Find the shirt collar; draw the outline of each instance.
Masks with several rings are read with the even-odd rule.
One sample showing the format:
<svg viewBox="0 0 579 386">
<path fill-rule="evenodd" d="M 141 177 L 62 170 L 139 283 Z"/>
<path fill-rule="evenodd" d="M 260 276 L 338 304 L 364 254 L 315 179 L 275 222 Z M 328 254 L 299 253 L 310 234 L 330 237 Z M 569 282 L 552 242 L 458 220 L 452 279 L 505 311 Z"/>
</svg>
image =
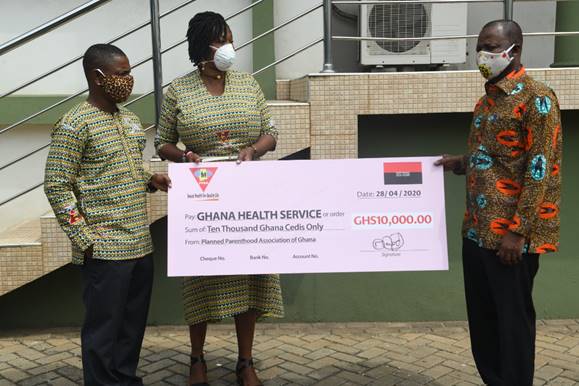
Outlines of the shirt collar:
<svg viewBox="0 0 579 386">
<path fill-rule="evenodd" d="M 100 113 L 109 115 L 113 117 L 118 117 L 116 116 L 124 115 L 126 111 L 129 111 L 125 107 L 121 105 L 117 105 L 117 111 L 116 111 L 112 113 L 102 110 L 88 102 L 89 101 L 84 101 L 85 105 L 89 107 L 88 108 L 92 110 Z"/>
<path fill-rule="evenodd" d="M 502 79 L 497 82 L 493 84 L 489 82 L 485 83 L 485 88 L 487 95 L 495 95 L 501 91 L 506 94 L 511 94 L 514 89 L 516 88 L 517 84 L 522 82 L 526 76 L 526 70 L 523 66 L 517 71 L 512 71 Z"/>
</svg>

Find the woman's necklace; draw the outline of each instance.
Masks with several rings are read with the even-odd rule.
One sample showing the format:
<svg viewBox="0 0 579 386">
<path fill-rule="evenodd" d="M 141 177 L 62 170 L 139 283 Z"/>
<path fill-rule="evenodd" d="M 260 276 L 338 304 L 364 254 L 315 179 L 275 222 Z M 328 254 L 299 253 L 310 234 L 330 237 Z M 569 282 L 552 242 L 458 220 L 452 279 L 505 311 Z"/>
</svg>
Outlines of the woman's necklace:
<svg viewBox="0 0 579 386">
<path fill-rule="evenodd" d="M 223 75 L 220 73 L 214 75 L 208 74 L 204 71 L 201 71 L 201 75 L 207 77 L 219 80 L 223 78 Z"/>
</svg>

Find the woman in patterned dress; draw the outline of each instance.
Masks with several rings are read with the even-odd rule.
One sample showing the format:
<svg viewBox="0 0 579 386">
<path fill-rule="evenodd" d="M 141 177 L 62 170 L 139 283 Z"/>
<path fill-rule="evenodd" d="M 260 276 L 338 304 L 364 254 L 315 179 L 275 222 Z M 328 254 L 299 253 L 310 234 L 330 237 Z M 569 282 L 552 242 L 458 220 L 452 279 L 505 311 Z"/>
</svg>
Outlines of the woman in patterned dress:
<svg viewBox="0 0 579 386">
<path fill-rule="evenodd" d="M 254 78 L 249 74 L 229 70 L 235 56 L 231 31 L 221 15 L 211 12 L 204 12 L 196 15 L 190 20 L 187 35 L 190 60 L 198 67 L 195 71 L 172 82 L 165 96 L 155 144 L 160 157 L 175 162 L 199 162 L 203 157 L 222 156 L 231 156 L 241 161 L 253 160 L 275 149 L 277 134 L 268 110 L 262 90 Z M 183 292 L 185 318 L 190 328 L 191 352 L 191 361 L 189 385 L 207 386 L 207 369 L 203 356 L 203 350 L 208 322 L 217 321 L 234 316 L 238 342 L 239 356 L 236 368 L 238 385 L 252 386 L 261 384 L 253 368 L 252 351 L 255 324 L 258 317 L 283 317 L 283 307 L 279 275 L 237 275 L 239 276 L 189 277 L 184 279 Z M 185 151 L 179 149 L 176 145 L 180 140 L 186 147 Z"/>
</svg>

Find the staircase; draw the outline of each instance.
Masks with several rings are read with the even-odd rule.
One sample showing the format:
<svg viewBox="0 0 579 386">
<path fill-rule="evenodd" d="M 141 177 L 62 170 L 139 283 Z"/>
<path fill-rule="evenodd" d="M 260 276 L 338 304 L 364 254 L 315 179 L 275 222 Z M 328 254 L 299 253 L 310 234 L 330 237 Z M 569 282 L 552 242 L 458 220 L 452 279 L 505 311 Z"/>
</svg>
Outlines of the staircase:
<svg viewBox="0 0 579 386">
<path fill-rule="evenodd" d="M 71 259 L 71 246 L 67 237 L 60 228 L 52 212 L 49 212 L 37 219 L 25 222 L 4 232 L 0 232 L 0 296 L 41 277 L 69 263 Z M 279 132 L 279 145 L 275 151 L 266 155 L 265 159 L 278 159 L 309 147 L 309 104 L 287 100 L 276 100 L 267 102 Z M 166 215 L 166 193 L 158 192 L 148 196 L 149 220 L 153 222 Z M 155 158 L 147 162 L 151 171 L 165 172 L 168 164 Z"/>
<path fill-rule="evenodd" d="M 0 165 L 0 171 L 10 171 L 8 181 L 16 180 L 17 184 L 9 191 L 10 198 L 0 197 L 0 210 L 4 209 L 4 228 L 0 227 L 0 297 L 69 263 L 71 256 L 71 244 L 61 230 L 42 193 L 43 188 L 39 176 L 26 175 L 26 162 L 31 162 L 35 171 L 43 170 L 49 125 L 44 124 L 41 133 L 45 138 L 33 133 L 25 134 L 24 153 L 6 154 Z M 303 97 L 292 101 L 290 81 L 278 81 L 277 86 L 277 100 L 269 101 L 269 106 L 279 132 L 279 144 L 276 151 L 266 155 L 265 159 L 279 159 L 310 147 L 310 118 L 309 105 Z M 170 84 L 171 78 L 161 82 L 161 55 L 183 45 L 187 41 L 181 38 L 177 41 L 161 47 L 160 20 L 168 15 L 188 17 L 194 13 L 189 7 L 196 0 L 186 0 L 170 9 L 160 12 L 158 0 L 149 0 L 151 5 L 151 17 L 149 21 L 139 24 L 108 41 L 113 43 L 137 33 L 144 28 L 150 27 L 153 40 L 150 57 L 132 63 L 134 68 L 153 61 L 154 90 L 140 95 L 126 104 L 130 105 L 140 100 L 152 102 L 158 111 L 164 88 Z M 8 60 L 11 51 L 24 45 L 67 24 L 75 19 L 103 11 L 102 6 L 120 7 L 124 4 L 108 0 L 87 0 L 87 2 L 7 42 L 0 42 L 0 58 Z M 26 133 L 26 129 L 37 123 L 37 118 L 45 113 L 53 114 L 54 110 L 64 108 L 83 96 L 85 89 L 64 98 L 56 98 L 51 104 L 23 119 L 19 117 L 12 120 L 4 127 L 0 126 L 0 136 L 7 134 L 12 135 L 18 131 Z M 78 65 L 82 56 L 78 56 L 9 90 L 0 90 L 0 99 L 14 94 L 73 64 Z M 236 46 L 240 50 L 311 13 L 322 7 L 320 3 L 297 15 L 291 15 L 286 21 Z M 151 223 L 166 215 L 166 194 L 160 192 L 148 197 L 149 216 Z M 303 52 L 322 41 L 319 39 L 257 70 L 253 74 L 258 74 Z M 227 21 L 254 9 L 259 14 L 261 8 L 255 8 L 265 0 L 253 0 L 241 9 L 232 9 L 233 13 L 226 16 Z M 151 171 L 166 171 L 167 164 L 157 159 L 147 160 Z M 4 147 L 11 151 L 16 148 L 9 142 L 4 142 Z M 20 217 L 20 210 L 23 214 L 22 223 L 12 226 Z M 141 117 L 144 122 L 153 122 L 150 117 Z M 145 130 L 154 131 L 154 125 L 149 125 Z"/>
<path fill-rule="evenodd" d="M 298 79 L 277 81 L 277 99 L 267 102 L 279 132 L 278 146 L 275 152 L 266 155 L 263 159 L 279 159 L 309 148 L 312 159 L 342 158 L 356 158 L 358 154 L 358 120 L 361 115 L 390 115 L 470 112 L 483 91 L 483 81 L 478 71 L 439 71 L 434 72 L 322 74 L 311 74 Z M 71 255 L 71 244 L 60 228 L 51 212 L 43 214 L 40 210 L 36 219 L 28 220 L 0 233 L 0 297 L 69 263 Z M 563 110 L 579 110 L 579 99 L 576 94 L 579 87 L 579 68 L 559 68 L 555 69 L 536 69 L 528 71 L 534 78 L 545 82 L 555 90 Z M 151 223 L 166 215 L 166 194 L 159 192 L 148 196 L 149 219 Z M 148 160 L 150 171 L 165 172 L 168 164 L 157 159 Z M 264 67 L 259 72 L 296 55 L 312 46 L 313 43 Z M 31 205 L 20 202 L 23 191 L 13 202 L 24 212 L 32 212 Z M 39 185 L 36 189 L 27 189 L 37 193 L 43 187 Z M 281 26 L 276 26 L 266 33 L 271 33 Z M 0 128 L 0 136 L 7 130 Z M 106 2 L 106 0 L 92 0 L 96 2 Z M 317 8 L 313 7 L 301 16 Z M 147 97 L 151 92 L 136 99 Z M 265 33 L 250 41 L 263 37 Z M 0 56 L 4 46 L 0 45 Z M 0 201 L 0 211 L 4 208 Z"/>
</svg>

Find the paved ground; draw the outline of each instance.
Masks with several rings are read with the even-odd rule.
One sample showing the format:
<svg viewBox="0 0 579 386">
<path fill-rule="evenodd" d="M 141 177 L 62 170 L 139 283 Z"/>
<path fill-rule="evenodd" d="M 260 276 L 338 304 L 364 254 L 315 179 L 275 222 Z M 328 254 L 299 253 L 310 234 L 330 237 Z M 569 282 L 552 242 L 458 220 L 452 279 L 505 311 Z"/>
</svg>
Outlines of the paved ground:
<svg viewBox="0 0 579 386">
<path fill-rule="evenodd" d="M 267 386 L 280 385 L 381 385 L 481 385 L 480 381 L 473 365 L 466 326 L 463 322 L 443 323 L 360 323 L 338 324 L 262 324 L 256 336 L 255 353 L 260 376 Z M 52 330 L 44 332 L 0 332 L 0 385 L 81 385 L 81 368 L 78 332 L 71 330 Z M 541 321 L 538 327 L 536 385 L 579 385 L 579 320 Z M 188 371 L 188 334 L 184 327 L 156 327 L 148 329 L 144 344 L 140 369 L 146 385 L 186 385 L 185 375 Z M 210 326 L 207 348 L 209 375 L 212 386 L 234 385 L 235 336 L 231 325 Z"/>
</svg>

